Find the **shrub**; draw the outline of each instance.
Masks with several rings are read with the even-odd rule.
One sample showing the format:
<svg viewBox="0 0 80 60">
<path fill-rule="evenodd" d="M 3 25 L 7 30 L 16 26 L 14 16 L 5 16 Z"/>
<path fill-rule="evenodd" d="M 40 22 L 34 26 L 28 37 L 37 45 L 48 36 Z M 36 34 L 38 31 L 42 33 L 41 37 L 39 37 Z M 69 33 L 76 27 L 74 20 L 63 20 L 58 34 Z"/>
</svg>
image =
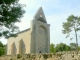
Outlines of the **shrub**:
<svg viewBox="0 0 80 60">
<path fill-rule="evenodd" d="M 17 60 L 18 59 L 22 57 L 19 53 L 17 56 Z"/>
</svg>

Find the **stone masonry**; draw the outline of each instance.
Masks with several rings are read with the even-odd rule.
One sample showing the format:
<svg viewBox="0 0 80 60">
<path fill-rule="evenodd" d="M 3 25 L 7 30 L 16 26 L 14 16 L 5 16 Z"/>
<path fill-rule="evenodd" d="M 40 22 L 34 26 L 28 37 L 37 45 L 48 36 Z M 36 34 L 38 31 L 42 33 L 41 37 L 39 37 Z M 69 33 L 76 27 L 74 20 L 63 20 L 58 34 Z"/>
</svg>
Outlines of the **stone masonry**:
<svg viewBox="0 0 80 60">
<path fill-rule="evenodd" d="M 80 60 L 80 51 L 77 55 L 77 53 L 73 51 L 68 51 L 70 52 L 60 52 L 53 54 L 55 53 L 52 53 L 48 54 L 50 53 L 46 54 L 48 53 L 42 54 L 43 53 L 37 54 L 30 54 L 18 55 L 20 54 L 16 55 L 9 55 L 0 57 L 0 60 Z"/>
</svg>

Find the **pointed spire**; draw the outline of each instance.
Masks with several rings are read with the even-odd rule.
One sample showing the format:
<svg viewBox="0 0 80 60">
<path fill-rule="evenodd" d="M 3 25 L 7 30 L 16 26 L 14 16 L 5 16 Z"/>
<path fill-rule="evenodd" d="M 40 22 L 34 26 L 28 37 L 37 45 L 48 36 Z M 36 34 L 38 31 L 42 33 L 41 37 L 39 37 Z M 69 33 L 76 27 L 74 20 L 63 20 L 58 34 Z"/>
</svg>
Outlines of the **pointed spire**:
<svg viewBox="0 0 80 60">
<path fill-rule="evenodd" d="M 47 23 L 44 13 L 42 7 L 40 7 L 34 17 L 35 20 L 37 20 L 41 21 L 45 23 Z"/>
</svg>

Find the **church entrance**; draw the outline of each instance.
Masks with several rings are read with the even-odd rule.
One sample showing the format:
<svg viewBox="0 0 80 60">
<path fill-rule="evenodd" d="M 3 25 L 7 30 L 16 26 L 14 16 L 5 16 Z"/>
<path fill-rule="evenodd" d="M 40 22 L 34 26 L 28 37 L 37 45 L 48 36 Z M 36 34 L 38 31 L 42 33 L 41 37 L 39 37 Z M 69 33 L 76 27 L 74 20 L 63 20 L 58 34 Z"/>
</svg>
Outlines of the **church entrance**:
<svg viewBox="0 0 80 60">
<path fill-rule="evenodd" d="M 41 51 L 38 52 L 41 53 Z"/>
</svg>

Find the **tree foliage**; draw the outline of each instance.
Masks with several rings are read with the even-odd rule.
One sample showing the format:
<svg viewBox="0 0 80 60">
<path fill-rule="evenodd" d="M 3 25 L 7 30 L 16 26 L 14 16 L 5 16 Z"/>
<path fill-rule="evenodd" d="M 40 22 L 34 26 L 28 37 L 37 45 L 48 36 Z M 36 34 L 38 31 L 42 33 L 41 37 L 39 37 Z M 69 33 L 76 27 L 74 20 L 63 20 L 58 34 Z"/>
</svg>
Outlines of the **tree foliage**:
<svg viewBox="0 0 80 60">
<path fill-rule="evenodd" d="M 55 46 L 52 42 L 50 45 L 50 51 L 51 53 L 56 52 L 55 47 Z"/>
<path fill-rule="evenodd" d="M 19 31 L 17 26 L 15 24 L 16 22 L 20 22 L 21 17 L 23 17 L 23 15 L 25 12 L 22 7 L 24 7 L 24 5 L 23 5 L 19 3 L 18 4 L 19 0 L 0 0 L 0 37 L 4 36 L 6 38 L 10 36 L 14 36 L 14 33 Z"/>
<path fill-rule="evenodd" d="M 78 51 L 78 38 L 77 40 L 78 36 L 77 38 L 78 34 L 77 34 L 79 30 L 80 32 L 80 17 L 72 15 L 67 18 L 67 22 L 64 22 L 63 25 L 64 30 L 62 30 L 63 34 L 67 34 L 67 38 L 68 37 L 72 34 L 70 33 L 74 31 L 74 34 L 76 38 L 76 47 Z M 71 40 L 73 39 L 72 37 Z"/>
<path fill-rule="evenodd" d="M 61 44 L 57 44 L 56 47 L 56 52 L 63 51 L 69 51 L 70 49 L 71 48 L 67 45 L 63 43 L 59 43 Z"/>
<path fill-rule="evenodd" d="M 75 43 L 71 43 L 68 45 L 67 45 L 64 43 L 60 43 L 56 45 L 52 43 L 50 45 L 50 52 L 53 53 L 57 52 L 70 51 L 75 51 L 76 47 L 76 44 Z M 80 46 L 78 46 L 79 51 L 80 50 Z"/>
<path fill-rule="evenodd" d="M 70 43 L 71 50 L 76 50 L 76 44 L 74 43 Z"/>
<path fill-rule="evenodd" d="M 3 45 L 0 41 L 0 56 L 5 54 L 5 45 Z"/>
</svg>

